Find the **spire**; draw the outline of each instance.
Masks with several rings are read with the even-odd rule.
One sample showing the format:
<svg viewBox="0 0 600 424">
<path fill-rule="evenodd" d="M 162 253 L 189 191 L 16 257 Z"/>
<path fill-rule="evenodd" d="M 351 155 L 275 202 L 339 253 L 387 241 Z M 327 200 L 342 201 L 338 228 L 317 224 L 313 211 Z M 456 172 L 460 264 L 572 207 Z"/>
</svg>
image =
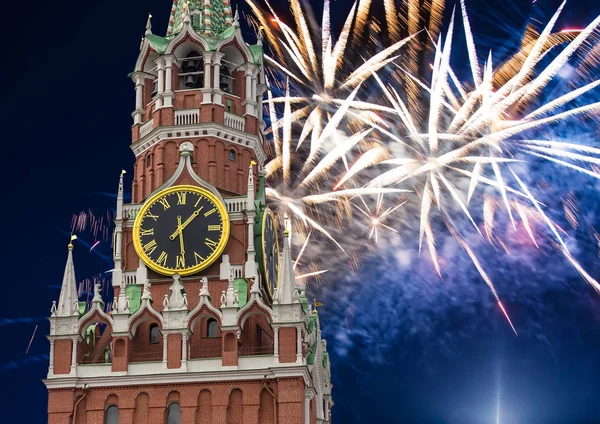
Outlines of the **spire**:
<svg viewBox="0 0 600 424">
<path fill-rule="evenodd" d="M 152 16 L 153 15 L 149 14 L 147 22 L 145 35 L 149 35 L 152 34 L 152 26 L 151 22 Z"/>
<path fill-rule="evenodd" d="M 72 234 L 71 240 L 68 246 L 68 254 L 58 305 L 56 308 L 53 306 L 51 315 L 61 317 L 78 316 L 79 312 L 78 298 L 77 294 L 75 273 L 72 253 L 73 247 L 72 243 L 77 237 Z"/>
<path fill-rule="evenodd" d="M 295 277 L 291 256 L 290 239 L 289 230 L 286 228 L 284 232 L 284 243 L 282 257 L 280 267 L 280 279 L 277 290 L 277 302 L 280 304 L 290 304 L 299 302 L 298 293 L 296 286 Z"/>
<path fill-rule="evenodd" d="M 192 26 L 197 33 L 208 36 L 215 37 L 233 25 L 231 4 L 230 0 L 174 0 L 172 8 L 167 32 L 167 36 L 173 36 L 183 31 L 187 15 L 189 20 L 190 11 L 200 10 L 199 19 L 192 19 Z"/>
<path fill-rule="evenodd" d="M 122 169 L 120 176 L 118 189 L 117 200 L 117 210 L 116 219 L 122 219 L 123 217 L 123 199 L 124 199 L 123 195 L 124 189 L 123 178 L 126 171 Z"/>
<path fill-rule="evenodd" d="M 247 200 L 247 210 L 255 211 L 255 186 L 253 170 L 253 166 L 257 164 L 253 159 L 250 164 L 248 181 Z"/>
</svg>

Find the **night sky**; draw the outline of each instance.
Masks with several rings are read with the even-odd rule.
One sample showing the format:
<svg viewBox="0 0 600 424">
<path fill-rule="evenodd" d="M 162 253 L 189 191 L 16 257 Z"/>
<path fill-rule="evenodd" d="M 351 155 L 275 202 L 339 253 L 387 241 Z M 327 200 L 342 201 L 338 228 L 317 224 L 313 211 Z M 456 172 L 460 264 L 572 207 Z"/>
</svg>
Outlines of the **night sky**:
<svg viewBox="0 0 600 424">
<path fill-rule="evenodd" d="M 2 125 L 3 230 L 4 294 L 0 306 L 0 330 L 4 342 L 0 351 L 0 378 L 4 385 L 2 400 L 2 422 L 42 423 L 46 421 L 47 395 L 41 379 L 46 376 L 49 345 L 46 339 L 51 302 L 58 299 L 66 257 L 69 229 L 73 214 L 92 209 L 100 217 L 113 209 L 120 170 L 127 169 L 126 187 L 130 187 L 134 158 L 129 148 L 135 87 L 126 75 L 133 69 L 149 11 L 153 14 L 154 33 L 164 35 L 171 5 L 171 0 L 73 2 L 36 0 L 28 2 L 6 2 L 0 18 L 4 34 L 0 105 Z M 570 268 L 560 256 L 548 249 L 527 263 L 531 266 L 503 274 L 539 289 L 521 291 L 522 297 L 509 299 L 511 314 L 522 335 L 517 339 L 491 301 L 481 280 L 463 281 L 456 287 L 473 286 L 480 300 L 461 303 L 461 290 L 455 291 L 456 302 L 442 311 L 424 308 L 420 317 L 410 313 L 413 300 L 397 291 L 393 284 L 402 285 L 403 274 L 398 273 L 395 281 L 378 278 L 379 269 L 367 263 L 357 278 L 382 281 L 366 290 L 332 281 L 329 287 L 315 290 L 325 298 L 321 318 L 331 357 L 335 404 L 333 414 L 335 423 L 495 423 L 498 395 L 503 423 L 600 423 L 600 298 L 573 270 L 565 271 L 564 280 L 544 291 L 548 263 L 555 269 Z M 508 34 L 521 31 L 531 7 L 511 5 L 525 1 L 467 1 L 481 54 L 509 39 Z M 93 239 L 84 235 L 74 251 L 77 280 L 88 279 L 112 268 L 104 241 L 92 254 L 84 245 Z M 583 26 L 600 13 L 600 1 L 574 0 L 568 3 L 558 28 Z M 600 229 L 598 186 L 578 194 L 590 225 Z M 600 278 L 600 268 L 597 245 L 584 243 L 577 256 L 595 278 Z M 557 1 L 537 0 L 546 19 L 557 7 Z M 352 323 L 348 326 L 347 301 L 352 300 Z M 339 0 L 335 6 L 347 12 L 350 2 Z M 26 350 L 36 325 L 40 325 L 27 356 Z M 461 278 L 454 276 L 438 284 L 451 285 Z M 344 293 L 344 302 L 336 303 L 336 289 Z M 424 297 L 433 287 L 424 281 Z M 429 264 L 415 263 L 413 271 Z M 508 266 L 501 261 L 495 262 L 497 268 Z"/>
</svg>

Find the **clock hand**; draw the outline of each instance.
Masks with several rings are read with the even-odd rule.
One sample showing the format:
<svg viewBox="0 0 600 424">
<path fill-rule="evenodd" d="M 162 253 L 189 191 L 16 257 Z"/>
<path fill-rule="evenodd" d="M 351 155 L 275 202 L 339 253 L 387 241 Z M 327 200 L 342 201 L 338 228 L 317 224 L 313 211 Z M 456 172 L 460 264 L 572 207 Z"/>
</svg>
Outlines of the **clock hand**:
<svg viewBox="0 0 600 424">
<path fill-rule="evenodd" d="M 183 227 L 181 221 L 181 215 L 177 217 L 178 224 L 178 228 L 180 243 L 181 259 L 183 267 L 185 268 L 185 248 L 184 244 L 183 233 L 182 231 Z"/>
<path fill-rule="evenodd" d="M 177 235 L 181 233 L 200 213 L 202 211 L 203 207 L 201 207 L 193 213 L 181 226 L 181 227 L 178 226 L 177 230 L 172 234 L 171 234 L 169 238 L 170 240 L 174 240 Z"/>
</svg>

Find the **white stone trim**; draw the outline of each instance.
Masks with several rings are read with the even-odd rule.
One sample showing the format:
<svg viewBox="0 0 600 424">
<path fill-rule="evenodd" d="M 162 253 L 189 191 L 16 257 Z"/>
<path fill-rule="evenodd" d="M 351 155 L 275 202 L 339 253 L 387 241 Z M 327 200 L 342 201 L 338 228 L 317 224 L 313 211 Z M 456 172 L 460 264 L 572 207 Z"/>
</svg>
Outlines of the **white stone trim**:
<svg viewBox="0 0 600 424">
<path fill-rule="evenodd" d="M 150 135 L 141 138 L 130 147 L 137 158 L 163 140 L 173 140 L 189 138 L 193 138 L 212 137 L 241 146 L 250 148 L 254 150 L 260 163 L 264 163 L 268 158 L 264 150 L 262 136 L 258 136 L 234 129 L 218 123 L 211 122 L 191 125 L 179 126 L 161 126 L 154 129 Z M 191 135 L 184 135 L 187 131 Z M 227 138 L 223 137 L 228 134 Z M 206 130 L 206 134 L 202 133 Z M 198 135 L 194 134 L 198 131 Z"/>
<path fill-rule="evenodd" d="M 119 387 L 137 385 L 172 384 L 200 383 L 248 380 L 264 380 L 265 376 L 269 378 L 278 378 L 301 377 L 306 385 L 311 385 L 311 377 L 307 366 L 277 367 L 266 369 L 240 370 L 223 370 L 204 372 L 192 372 L 191 364 L 196 361 L 191 359 L 188 363 L 188 372 L 162 369 L 162 373 L 153 372 L 145 375 L 132 375 L 121 372 L 95 377 L 83 376 L 88 373 L 80 373 L 81 377 L 69 376 L 56 376 L 43 380 L 48 389 L 72 388 L 76 385 L 85 384 L 91 388 L 114 386 Z M 102 365 L 96 369 L 108 369 L 108 365 Z M 83 367 L 92 367 L 88 365 Z"/>
</svg>

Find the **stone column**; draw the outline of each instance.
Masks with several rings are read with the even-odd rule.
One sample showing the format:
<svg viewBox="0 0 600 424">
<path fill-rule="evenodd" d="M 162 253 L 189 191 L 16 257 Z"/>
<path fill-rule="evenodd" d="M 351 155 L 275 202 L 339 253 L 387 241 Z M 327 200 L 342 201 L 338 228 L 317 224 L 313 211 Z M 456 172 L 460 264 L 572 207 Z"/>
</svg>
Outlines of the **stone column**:
<svg viewBox="0 0 600 424">
<path fill-rule="evenodd" d="M 302 345 L 302 329 L 301 327 L 297 327 L 297 349 L 296 362 L 298 363 L 302 363 L 303 358 Z"/>
<path fill-rule="evenodd" d="M 76 359 L 77 361 L 77 348 L 78 338 L 77 336 L 72 339 L 72 345 L 71 366 L 71 373 L 74 374 L 76 373 L 76 368 L 77 364 Z"/>
<path fill-rule="evenodd" d="M 182 368 L 185 368 L 187 364 L 187 360 L 188 350 L 187 346 L 188 336 L 187 332 L 183 332 L 185 333 L 182 333 L 182 350 L 181 354 Z"/>
<path fill-rule="evenodd" d="M 220 89 L 220 76 L 221 60 L 224 54 L 216 52 L 213 57 L 213 88 L 214 90 L 213 103 L 223 105 L 222 96 L 222 92 Z"/>
<path fill-rule="evenodd" d="M 275 364 L 279 364 L 279 328 L 275 326 L 274 331 L 274 362 Z"/>
<path fill-rule="evenodd" d="M 163 359 L 162 361 L 165 368 L 167 367 L 168 345 L 168 341 L 167 343 L 168 338 L 167 334 L 163 334 Z"/>
<path fill-rule="evenodd" d="M 165 87 L 163 99 L 163 107 L 171 107 L 173 106 L 172 102 L 173 98 L 172 85 L 172 74 L 173 60 L 172 56 L 166 56 L 165 59 L 166 72 L 165 79 Z"/>
<path fill-rule="evenodd" d="M 212 62 L 212 52 L 204 52 L 203 56 L 204 68 L 204 86 L 202 90 L 203 95 L 202 104 L 212 104 L 212 86 L 211 88 L 212 82 L 211 76 Z"/>
<path fill-rule="evenodd" d="M 164 83 L 165 75 L 164 62 L 162 58 L 157 59 L 158 80 L 157 83 L 157 92 L 155 105 L 157 110 L 163 107 L 163 103 Z"/>
<path fill-rule="evenodd" d="M 50 345 L 49 364 L 49 375 L 53 375 L 53 373 L 54 365 L 53 367 L 54 361 L 54 339 L 51 339 L 50 341 Z"/>
<path fill-rule="evenodd" d="M 134 124 L 141 124 L 142 118 L 142 114 L 144 113 L 143 96 L 144 85 L 143 81 L 144 81 L 142 77 L 138 75 L 135 79 L 136 103 L 135 110 L 133 114 Z"/>
</svg>

